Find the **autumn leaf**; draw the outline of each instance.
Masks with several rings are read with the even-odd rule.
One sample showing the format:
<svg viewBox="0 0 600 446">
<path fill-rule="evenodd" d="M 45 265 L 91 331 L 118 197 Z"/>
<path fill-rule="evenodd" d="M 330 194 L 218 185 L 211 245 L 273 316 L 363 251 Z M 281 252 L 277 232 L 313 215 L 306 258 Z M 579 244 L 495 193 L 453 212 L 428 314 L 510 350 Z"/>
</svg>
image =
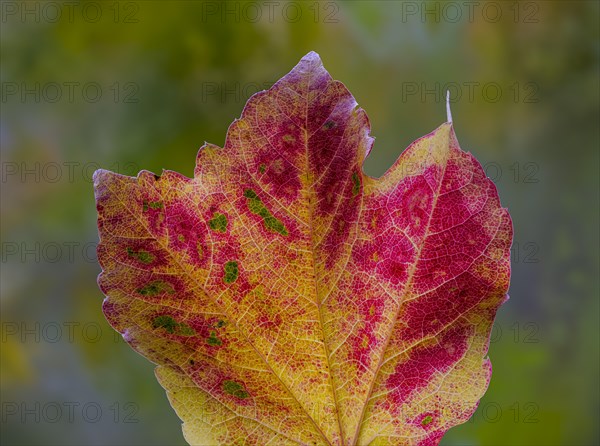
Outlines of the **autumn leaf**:
<svg viewBox="0 0 600 446">
<path fill-rule="evenodd" d="M 229 129 L 224 149 L 208 143 L 198 153 L 193 180 L 170 170 L 159 176 L 143 170 L 136 179 L 101 170 L 94 175 L 100 237 L 98 257 L 103 270 L 98 282 L 106 297 L 103 308 L 108 320 L 133 348 L 158 365 L 156 374 L 183 423 L 184 436 L 190 444 L 435 445 L 449 428 L 469 419 L 490 382 L 491 364 L 486 357 L 492 323 L 498 308 L 506 299 L 510 273 L 509 254 L 513 230 L 507 210 L 501 207 L 495 187 L 472 155 L 461 151 L 450 121 L 410 145 L 381 179 L 365 176 L 361 167 L 373 144 L 367 116 L 343 84 L 332 79 L 315 53 L 311 53 L 269 90 L 255 94 Z"/>
</svg>

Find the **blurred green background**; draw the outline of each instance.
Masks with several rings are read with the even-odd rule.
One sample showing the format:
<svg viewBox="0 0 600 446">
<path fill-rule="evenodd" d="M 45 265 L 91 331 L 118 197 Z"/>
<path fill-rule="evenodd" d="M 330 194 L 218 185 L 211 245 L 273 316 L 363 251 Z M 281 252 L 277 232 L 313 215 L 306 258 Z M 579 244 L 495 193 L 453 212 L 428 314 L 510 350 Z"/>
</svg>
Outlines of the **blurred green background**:
<svg viewBox="0 0 600 446">
<path fill-rule="evenodd" d="M 2 247 L 1 280 L 1 435 L 3 444 L 184 445 L 179 422 L 153 375 L 153 365 L 133 351 L 110 329 L 101 312 L 102 295 L 96 285 L 96 216 L 91 177 L 98 166 L 132 175 L 141 170 L 173 169 L 191 177 L 197 150 L 205 140 L 223 146 L 227 128 L 252 93 L 268 87 L 291 69 L 307 51 L 317 50 L 333 77 L 343 81 L 369 115 L 376 142 L 364 170 L 372 176 L 380 176 L 410 142 L 445 122 L 444 90 L 450 89 L 455 127 L 463 149 L 472 151 L 498 186 L 503 205 L 509 207 L 515 226 L 511 299 L 499 312 L 489 352 L 495 370 L 489 388 L 472 420 L 448 432 L 442 445 L 590 445 L 599 443 L 599 169 L 599 1 L 484 2 L 194 2 L 1 2 L 1 237 Z"/>
</svg>

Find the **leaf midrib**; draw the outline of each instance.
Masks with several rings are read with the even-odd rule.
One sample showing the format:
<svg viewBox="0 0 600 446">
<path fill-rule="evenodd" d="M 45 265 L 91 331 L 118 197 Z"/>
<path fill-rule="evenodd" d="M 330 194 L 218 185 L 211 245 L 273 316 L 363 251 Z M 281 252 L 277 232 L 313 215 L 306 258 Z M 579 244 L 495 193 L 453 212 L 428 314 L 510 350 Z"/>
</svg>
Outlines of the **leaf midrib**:
<svg viewBox="0 0 600 446">
<path fill-rule="evenodd" d="M 313 268 L 313 273 L 315 288 L 315 301 L 319 316 L 319 323 L 321 330 L 322 343 L 325 355 L 328 375 L 328 379 L 331 389 L 339 432 L 341 446 L 344 442 L 344 433 L 340 416 L 336 390 L 334 384 L 330 359 L 330 352 L 325 337 L 325 332 L 322 308 L 322 304 L 319 300 L 319 280 L 317 280 L 316 255 L 316 249 L 314 231 L 314 204 L 312 199 L 313 190 L 309 190 L 308 199 L 308 216 L 309 220 L 308 224 L 311 243 L 311 249 Z M 309 98 L 311 76 L 309 73 L 309 78 L 307 84 L 304 135 L 306 161 L 305 159 L 307 173 L 310 167 L 309 148 L 308 122 Z M 327 438 L 324 439 L 329 443 Z"/>
</svg>

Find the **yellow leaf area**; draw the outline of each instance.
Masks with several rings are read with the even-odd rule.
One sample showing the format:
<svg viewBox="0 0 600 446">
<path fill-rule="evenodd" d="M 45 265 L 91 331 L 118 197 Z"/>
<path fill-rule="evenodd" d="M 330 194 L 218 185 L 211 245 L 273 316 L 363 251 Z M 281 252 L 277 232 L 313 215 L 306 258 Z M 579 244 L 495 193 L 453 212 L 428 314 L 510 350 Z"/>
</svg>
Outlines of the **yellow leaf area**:
<svg viewBox="0 0 600 446">
<path fill-rule="evenodd" d="M 269 90 L 254 95 L 228 131 L 224 149 L 208 144 L 199 151 L 193 180 L 168 170 L 159 176 L 144 171 L 134 178 L 99 170 L 94 178 L 101 240 L 97 254 L 103 270 L 98 283 L 107 297 L 103 307 L 106 317 L 134 349 L 158 365 L 156 374 L 183 423 L 184 436 L 190 444 L 307 445 L 436 445 L 448 429 L 469 419 L 488 384 L 492 369 L 486 357 L 492 323 L 499 306 L 506 300 L 510 272 L 509 253 L 513 232 L 508 212 L 500 205 L 496 189 L 473 156 L 460 149 L 450 122 L 412 143 L 382 178 L 367 177 L 361 167 L 373 144 L 367 116 L 342 83 L 332 80 L 315 53 L 311 53 Z"/>
</svg>

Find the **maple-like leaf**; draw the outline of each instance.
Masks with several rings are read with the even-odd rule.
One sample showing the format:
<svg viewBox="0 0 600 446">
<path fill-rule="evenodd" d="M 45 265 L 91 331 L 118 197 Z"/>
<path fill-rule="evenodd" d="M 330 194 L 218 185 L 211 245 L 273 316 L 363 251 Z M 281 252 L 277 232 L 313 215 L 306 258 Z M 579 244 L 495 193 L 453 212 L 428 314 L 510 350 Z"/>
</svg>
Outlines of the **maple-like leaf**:
<svg viewBox="0 0 600 446">
<path fill-rule="evenodd" d="M 315 53 L 311 53 L 269 90 L 254 95 L 228 131 L 224 149 L 208 143 L 199 150 L 193 180 L 169 170 L 158 176 L 143 170 L 136 179 L 101 170 L 94 177 L 100 237 L 98 257 L 103 270 L 98 282 L 106 297 L 103 308 L 107 318 L 133 348 L 157 364 L 156 374 L 183 423 L 184 436 L 190 444 L 435 445 L 449 428 L 470 418 L 489 383 L 492 367 L 486 357 L 492 323 L 499 306 L 505 301 L 509 282 L 512 227 L 507 210 L 501 207 L 496 189 L 473 156 L 460 150 L 451 122 L 412 143 L 380 179 L 363 174 L 362 165 L 373 144 L 367 116 L 343 84 L 332 79 Z"/>
</svg>

